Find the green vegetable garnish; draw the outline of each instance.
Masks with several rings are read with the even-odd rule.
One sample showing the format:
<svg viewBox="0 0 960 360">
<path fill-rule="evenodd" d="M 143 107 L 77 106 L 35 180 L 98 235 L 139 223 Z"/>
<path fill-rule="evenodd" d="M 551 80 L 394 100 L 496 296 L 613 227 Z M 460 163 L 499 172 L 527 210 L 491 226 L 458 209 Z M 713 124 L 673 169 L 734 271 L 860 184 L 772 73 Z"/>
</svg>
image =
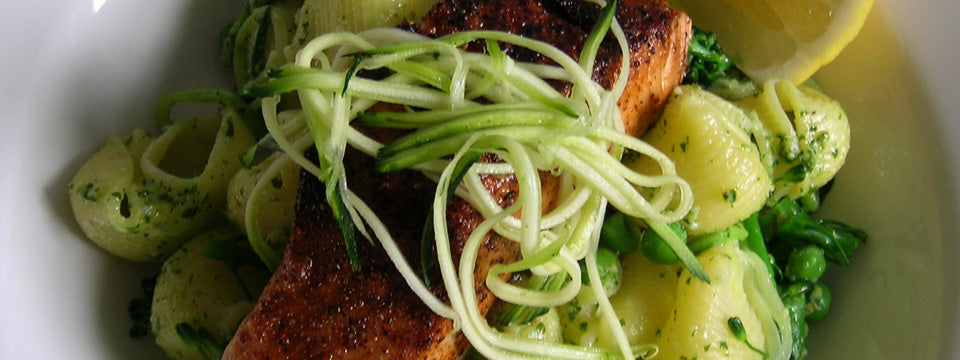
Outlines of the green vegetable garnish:
<svg viewBox="0 0 960 360">
<path fill-rule="evenodd" d="M 593 60 L 601 42 L 613 40 L 621 47 L 623 72 L 631 65 L 624 33 L 614 25 L 615 1 L 606 5 L 577 60 L 552 45 L 516 35 L 492 31 L 467 31 L 437 38 L 420 38 L 397 29 L 358 34 L 330 32 L 304 44 L 293 64 L 263 72 L 266 76 L 244 84 L 243 96 L 259 98 L 268 129 L 283 152 L 326 186 L 327 199 L 341 228 L 351 263 L 356 262 L 356 233 L 379 241 L 411 288 L 433 312 L 459 321 L 459 326 L 475 347 L 502 354 L 570 357 L 599 358 L 619 355 L 635 359 L 634 349 L 624 342 L 620 349 L 576 349 L 534 344 L 523 349 L 504 347 L 488 335 L 494 330 L 477 312 L 476 280 L 483 281 L 500 300 L 516 305 L 501 322 L 512 323 L 527 321 L 543 309 L 564 304 L 580 292 L 584 273 L 594 280 L 589 291 L 601 291 L 610 278 L 610 253 L 594 252 L 602 216 L 608 204 L 627 216 L 645 221 L 653 232 L 660 233 L 682 264 L 699 279 L 708 280 L 696 257 L 666 224 L 680 221 L 692 206 L 689 185 L 678 177 L 668 158 L 642 141 L 621 132 L 616 104 L 628 78 L 619 76 L 610 92 L 592 80 Z M 436 251 L 436 263 L 425 257 L 418 272 L 405 262 L 382 222 L 362 200 L 349 191 L 343 157 L 348 147 L 376 158 L 377 171 L 417 170 L 438 183 L 421 249 L 425 256 Z M 446 218 L 446 202 L 456 191 L 484 217 L 454 258 Z M 477 253 L 491 231 L 516 242 L 521 250 L 521 260 L 491 266 L 486 279 L 473 279 Z M 489 192 L 478 179 L 488 176 L 514 176 L 517 186 L 508 203 L 491 199 Z M 563 196 L 549 213 L 543 213 L 542 174 L 562 174 Z M 404 129 L 406 135 L 384 145 L 360 130 L 355 125 Z M 650 173 L 641 173 L 619 162 L 625 150 L 663 165 Z M 538 52 L 549 64 L 519 63 L 505 55 L 506 46 Z M 420 279 L 438 267 L 448 297 L 441 302 Z M 289 110 L 281 115 L 280 98 L 296 96 L 300 107 L 290 120 Z M 310 131 L 307 135 L 277 130 L 291 122 L 303 122 Z M 527 285 L 505 281 L 509 273 L 536 274 Z M 459 46 L 475 41 L 485 45 L 488 53 L 465 53 Z M 494 154 L 501 162 L 470 164 L 478 154 Z M 561 93 L 553 86 L 558 82 L 568 83 L 574 90 L 569 94 Z M 318 156 L 316 163 L 300 159 L 313 146 Z M 372 111 L 378 102 L 398 105 L 387 111 Z M 255 247 L 262 258 L 273 259 L 268 248 Z M 605 296 L 600 305 L 613 313 Z M 620 250 L 629 250 L 631 245 L 625 242 Z M 331 53 L 347 58 L 330 58 Z"/>
<path fill-rule="evenodd" d="M 627 254 L 631 253 L 637 249 L 643 235 L 643 231 L 636 222 L 627 216 L 619 212 L 613 211 L 609 211 L 602 225 L 600 236 L 600 240 L 603 245 L 622 254 Z"/>
<path fill-rule="evenodd" d="M 226 344 L 220 344 L 216 341 L 208 330 L 203 327 L 196 329 L 187 323 L 180 323 L 176 325 L 176 332 L 184 343 L 191 349 L 198 353 L 206 360 L 215 360 L 221 358 Z"/>
<path fill-rule="evenodd" d="M 608 297 L 616 293 L 619 289 L 623 277 L 621 264 L 617 254 L 610 250 L 601 247 L 597 249 L 597 258 L 596 262 L 599 276 L 604 290 Z M 581 261 L 581 274 L 583 285 L 590 285 L 589 277 L 587 274 L 585 263 Z"/>
<path fill-rule="evenodd" d="M 534 307 L 515 304 L 510 303 L 497 317 L 494 322 L 496 326 L 503 327 L 517 325 L 524 325 L 528 324 L 536 318 L 545 314 L 549 311 L 549 307 Z M 560 274 L 555 274 L 545 277 L 533 275 L 526 280 L 527 285 L 532 289 L 540 291 L 558 291 L 566 282 L 568 279 Z"/>
<path fill-rule="evenodd" d="M 725 229 L 715 232 L 698 236 L 688 240 L 688 246 L 694 254 L 699 254 L 704 251 L 715 246 L 722 244 L 728 241 L 740 241 L 746 239 L 748 235 L 746 230 L 742 224 L 736 224 Z"/>
<path fill-rule="evenodd" d="M 727 320 L 728 327 L 733 334 L 735 338 L 747 345 L 751 350 L 761 355 L 764 359 L 768 357 L 768 354 L 752 345 L 748 340 L 746 336 L 746 331 L 739 317 L 732 317 Z"/>
<path fill-rule="evenodd" d="M 432 286 L 432 280 L 430 272 L 436 265 L 436 255 L 433 247 L 435 236 L 433 225 L 433 213 L 429 211 L 421 239 L 421 245 L 420 249 L 421 261 L 421 270 L 424 281 L 427 286 Z M 456 195 L 454 193 L 456 188 L 462 181 L 463 177 L 473 164 L 481 158 L 482 154 L 478 152 L 474 152 L 466 155 L 461 161 L 457 163 L 454 173 L 453 186 L 450 187 L 446 195 L 445 204 Z"/>
<path fill-rule="evenodd" d="M 806 306 L 804 310 L 805 316 L 805 320 L 809 322 L 815 322 L 824 318 L 829 311 L 832 299 L 832 295 L 828 287 L 824 284 L 818 282 L 814 284 L 812 290 L 808 293 Z"/>
<path fill-rule="evenodd" d="M 693 26 L 693 34 L 688 49 L 688 66 L 681 84 L 695 84 L 726 99 L 734 100 L 741 99 L 755 95 L 758 91 L 757 87 L 733 62 L 722 50 L 713 32 L 707 32 Z"/>
<path fill-rule="evenodd" d="M 788 280 L 793 281 L 802 281 L 815 282 L 819 280 L 826 270 L 826 260 L 822 249 L 815 246 L 807 246 L 793 250 L 789 255 L 784 273 Z"/>
<path fill-rule="evenodd" d="M 806 302 L 805 297 L 803 293 L 789 294 L 781 297 L 784 305 L 788 311 L 791 325 L 791 334 L 792 340 L 791 359 L 799 360 L 804 358 L 807 352 L 806 347 L 806 338 L 809 330 L 808 325 L 804 318 Z"/>
<path fill-rule="evenodd" d="M 770 239 L 770 250 L 777 255 L 781 262 L 785 261 L 792 249 L 808 245 L 813 245 L 822 249 L 827 260 L 843 266 L 849 264 L 849 257 L 859 245 L 867 240 L 867 233 L 861 230 L 837 221 L 813 218 L 802 209 L 796 201 L 785 198 L 771 208 L 762 213 L 759 220 L 765 238 Z"/>
<path fill-rule="evenodd" d="M 707 89 L 717 80 L 723 77 L 727 76 L 727 71 L 733 68 L 733 62 L 724 53 L 717 42 L 714 32 L 706 32 L 695 27 L 690 41 L 688 53 L 688 66 L 684 79 L 684 83 L 691 84 L 699 84 Z"/>
<path fill-rule="evenodd" d="M 678 258 L 676 253 L 660 234 L 655 231 L 648 230 L 643 233 L 640 247 L 644 255 L 651 261 L 662 264 L 671 264 L 677 262 Z M 685 244 L 687 234 L 679 223 L 670 223 L 669 227 L 679 238 Z"/>
</svg>

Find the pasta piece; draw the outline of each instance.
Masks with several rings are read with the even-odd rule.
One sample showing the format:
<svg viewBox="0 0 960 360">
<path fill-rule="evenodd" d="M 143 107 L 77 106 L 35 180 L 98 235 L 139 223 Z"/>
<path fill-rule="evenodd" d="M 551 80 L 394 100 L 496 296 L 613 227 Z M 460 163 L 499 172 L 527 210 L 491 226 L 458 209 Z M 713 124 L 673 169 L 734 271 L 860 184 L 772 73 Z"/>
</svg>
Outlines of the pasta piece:
<svg viewBox="0 0 960 360">
<path fill-rule="evenodd" d="M 688 232 L 692 235 L 705 234 L 721 230 L 741 221 L 762 207 L 772 188 L 770 177 L 761 160 L 759 152 L 751 140 L 752 120 L 739 108 L 717 96 L 694 86 L 685 86 L 678 88 L 660 118 L 644 136 L 644 140 L 664 153 L 675 162 L 678 175 L 690 184 L 694 197 L 694 216 L 689 219 Z M 653 164 L 642 159 L 632 165 L 642 172 L 652 171 Z"/>
<path fill-rule="evenodd" d="M 286 156 L 278 153 L 249 169 L 241 168 L 230 181 L 227 194 L 227 217 L 240 229 L 247 229 L 246 210 L 251 207 L 256 212 L 255 220 L 263 238 L 269 246 L 279 253 L 291 235 L 298 181 L 300 174 L 300 167 Z"/>
<path fill-rule="evenodd" d="M 809 87 L 799 87 L 788 81 L 768 80 L 763 86 L 763 91 L 755 97 L 743 100 L 738 104 L 746 110 L 755 112 L 768 131 L 766 143 L 770 144 L 772 161 L 768 165 L 772 177 L 775 181 L 774 191 L 768 201 L 771 205 L 785 196 L 796 199 L 820 188 L 834 177 L 845 161 L 849 148 L 850 129 L 845 113 L 838 103 L 820 92 Z"/>
<path fill-rule="evenodd" d="M 319 35 L 337 31 L 357 32 L 378 27 L 390 27 L 399 25 L 402 21 L 418 21 L 436 4 L 437 0 L 358 0 L 346 2 L 342 1 L 320 0 L 306 0 L 295 17 L 297 32 L 296 39 L 303 41 L 309 40 Z"/>
<path fill-rule="evenodd" d="M 706 250 L 698 256 L 711 280 L 709 284 L 696 279 L 678 265 L 664 265 L 651 262 L 639 251 L 624 256 L 623 262 L 625 277 L 619 292 L 609 300 L 632 347 L 656 346 L 659 359 L 758 359 L 763 357 L 760 352 L 767 353 L 767 359 L 789 359 L 791 346 L 789 313 L 781 301 L 765 265 L 754 253 L 740 249 L 738 240 L 730 240 Z M 609 348 L 615 346 L 610 326 L 595 308 L 568 306 L 561 307 L 561 319 L 566 321 L 564 331 L 565 339 L 584 345 Z M 743 323 L 749 342 L 756 350 L 737 339 L 727 323 L 732 317 Z M 574 305 L 585 303 L 582 294 Z M 565 320 L 563 310 L 577 310 L 566 314 Z"/>
<path fill-rule="evenodd" d="M 654 343 L 657 335 L 667 320 L 676 298 L 676 291 L 680 267 L 679 265 L 665 265 L 653 263 L 640 250 L 624 256 L 622 264 L 625 277 L 619 292 L 610 298 L 611 305 L 621 320 L 621 324 L 631 345 L 637 345 Z M 604 347 L 615 347 L 614 339 L 610 336 L 611 330 L 607 324 L 596 324 L 591 322 L 589 327 L 597 332 L 598 345 Z"/>
<path fill-rule="evenodd" d="M 507 326 L 501 329 L 504 333 L 515 335 L 522 339 L 535 340 L 547 343 L 560 343 L 562 339 L 560 320 L 556 308 L 550 308 L 547 313 L 539 316 L 528 323 L 523 325 L 513 325 Z"/>
<path fill-rule="evenodd" d="M 735 337 L 728 325 L 728 320 L 734 317 L 739 318 L 746 332 L 746 339 L 752 346 L 763 350 L 767 344 L 761 322 L 748 299 L 744 284 L 745 269 L 741 262 L 741 253 L 736 242 L 727 242 L 707 250 L 698 257 L 711 279 L 710 284 L 697 280 L 686 271 L 681 275 L 677 284 L 676 301 L 656 343 L 659 347 L 661 359 L 737 359 L 744 360 L 765 358 L 761 354 L 750 349 L 746 344 Z"/>
<path fill-rule="evenodd" d="M 136 130 L 128 139 L 110 138 L 104 147 L 84 164 L 68 186 L 72 209 L 79 224 L 85 233 L 95 244 L 114 255 L 133 261 L 163 261 L 187 240 L 211 225 L 222 221 L 227 185 L 231 177 L 240 167 L 239 155 L 255 142 L 248 130 L 235 112 L 229 111 L 220 116 L 182 120 L 169 127 L 161 136 L 154 140 L 141 130 Z"/>
<path fill-rule="evenodd" d="M 597 345 L 599 334 L 598 329 L 604 326 L 603 318 L 598 314 L 599 304 L 595 294 L 589 286 L 584 286 L 573 300 L 559 307 L 560 322 L 564 341 L 570 343 L 591 347 Z"/>
<path fill-rule="evenodd" d="M 287 51 L 286 47 L 291 43 L 291 38 L 295 32 L 293 21 L 293 16 L 302 1 L 292 0 L 275 1 L 252 9 L 245 9 L 245 13 L 227 30 L 231 32 L 223 39 L 227 42 L 221 50 L 227 52 L 221 55 L 229 58 L 229 63 L 233 70 L 235 83 L 240 90 L 250 81 L 260 76 L 265 69 L 277 68 L 293 60 L 294 51 Z M 248 6 L 255 3 L 251 1 Z"/>
<path fill-rule="evenodd" d="M 195 332 L 207 332 L 216 344 L 226 343 L 233 335 L 239 323 L 253 307 L 269 276 L 267 269 L 260 264 L 242 235 L 231 228 L 225 227 L 206 232 L 189 241 L 165 262 L 157 279 L 151 311 L 151 326 L 158 345 L 173 359 L 206 359 L 202 354 L 189 346 L 178 332 L 177 326 L 188 326 Z M 243 265 L 232 269 L 220 256 Z M 252 264 L 243 264 L 244 257 L 237 254 L 245 254 Z"/>
<path fill-rule="evenodd" d="M 760 145 L 760 149 L 769 151 L 771 153 L 764 159 L 771 173 L 781 159 L 794 159 L 800 154 L 799 141 L 788 114 L 783 111 L 775 88 L 776 80 L 771 80 L 764 83 L 760 92 L 755 96 L 741 100 L 737 104 L 747 111 L 753 113 L 764 129 L 763 135 L 756 139 Z"/>
</svg>

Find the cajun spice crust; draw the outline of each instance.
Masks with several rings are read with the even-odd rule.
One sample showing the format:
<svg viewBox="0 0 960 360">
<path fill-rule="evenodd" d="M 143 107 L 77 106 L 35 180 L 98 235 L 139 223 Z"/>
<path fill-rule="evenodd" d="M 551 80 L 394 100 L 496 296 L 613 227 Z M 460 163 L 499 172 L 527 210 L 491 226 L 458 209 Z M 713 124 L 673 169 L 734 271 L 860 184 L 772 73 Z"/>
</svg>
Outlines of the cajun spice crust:
<svg viewBox="0 0 960 360">
<path fill-rule="evenodd" d="M 468 344 L 461 333 L 452 333 L 452 321 L 434 314 L 412 292 L 382 249 L 359 238 L 360 272 L 350 268 L 340 231 L 327 208 L 322 184 L 310 174 L 301 177 L 292 239 L 285 251 L 282 264 L 272 278 L 254 310 L 246 317 L 223 355 L 225 359 L 456 359 Z M 618 103 L 628 133 L 638 135 L 657 117 L 669 95 L 682 78 L 690 32 L 690 18 L 657 0 L 621 0 L 617 15 L 629 41 L 631 69 L 628 88 Z M 443 0 L 425 18 L 420 25 L 409 25 L 412 30 L 434 36 L 465 30 L 499 30 L 547 41 L 576 57 L 601 9 L 593 5 L 573 0 L 518 1 L 514 0 Z M 419 269 L 421 237 L 436 185 L 419 173 L 406 171 L 384 174 L 374 172 L 372 159 L 351 151 L 346 160 L 349 187 L 370 205 L 385 222 L 413 269 Z M 514 260 L 517 256 L 516 244 L 490 233 L 479 255 L 475 278 L 482 311 L 486 312 L 495 301 L 483 281 L 490 265 Z M 456 198 L 448 206 L 447 217 L 456 258 L 464 242 L 482 218 L 468 203 Z M 619 74 L 620 50 L 608 38 L 598 53 L 594 76 L 599 83 L 609 87 Z M 518 187 L 513 177 L 484 177 L 486 188 L 506 205 L 513 201 Z M 519 61 L 545 62 L 524 49 L 505 48 L 506 53 Z M 545 177 L 545 203 L 550 203 L 556 196 L 551 180 Z M 434 286 L 431 291 L 445 301 L 443 286 Z M 482 46 L 470 50 L 483 51 Z"/>
</svg>

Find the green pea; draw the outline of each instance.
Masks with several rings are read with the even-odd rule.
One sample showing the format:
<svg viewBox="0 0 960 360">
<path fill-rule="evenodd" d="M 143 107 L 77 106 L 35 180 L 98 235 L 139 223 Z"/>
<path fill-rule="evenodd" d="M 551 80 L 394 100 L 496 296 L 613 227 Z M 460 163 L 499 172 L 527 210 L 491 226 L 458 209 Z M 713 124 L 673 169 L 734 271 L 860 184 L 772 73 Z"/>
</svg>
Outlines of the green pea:
<svg viewBox="0 0 960 360">
<path fill-rule="evenodd" d="M 785 274 L 790 281 L 804 281 L 817 282 L 826 270 L 826 261 L 824 252 L 821 248 L 814 246 L 807 246 L 793 250 L 789 256 L 785 270 Z"/>
<path fill-rule="evenodd" d="M 606 217 L 601 227 L 600 240 L 603 245 L 622 254 L 627 254 L 636 250 L 638 246 L 643 232 L 635 221 L 628 216 L 618 212 L 614 212 Z"/>
<path fill-rule="evenodd" d="M 791 324 L 791 336 L 793 340 L 793 345 L 791 351 L 791 358 L 796 359 L 802 359 L 806 351 L 805 341 L 809 330 L 808 325 L 804 318 L 805 296 L 801 293 L 789 294 L 781 299 L 788 312 Z"/>
<path fill-rule="evenodd" d="M 793 296 L 804 295 L 812 290 L 812 284 L 807 282 L 799 282 L 795 283 L 789 283 L 781 292 L 781 297 L 788 297 Z"/>
<path fill-rule="evenodd" d="M 829 310 L 831 304 L 832 296 L 828 287 L 821 283 L 815 283 L 812 289 L 808 295 L 806 305 L 804 310 L 805 314 L 805 319 L 810 322 L 818 321 L 825 317 Z"/>
<path fill-rule="evenodd" d="M 651 261 L 662 264 L 669 264 L 676 263 L 678 259 L 677 255 L 661 236 L 654 231 L 648 229 L 643 234 L 640 245 L 642 253 Z M 668 226 L 685 242 L 686 240 L 686 233 L 678 223 L 673 223 Z"/>
<path fill-rule="evenodd" d="M 618 291 L 622 280 L 622 267 L 617 253 L 608 249 L 600 247 L 597 251 L 597 261 L 598 274 L 601 280 L 601 284 L 607 296 L 611 296 Z M 589 276 L 586 269 L 585 264 L 581 261 L 581 280 L 584 285 L 590 285 Z"/>
<path fill-rule="evenodd" d="M 602 248 L 598 248 L 597 257 L 597 261 L 598 271 L 604 290 L 608 297 L 616 293 L 619 289 L 622 278 L 621 264 L 617 254 L 612 251 Z"/>
</svg>

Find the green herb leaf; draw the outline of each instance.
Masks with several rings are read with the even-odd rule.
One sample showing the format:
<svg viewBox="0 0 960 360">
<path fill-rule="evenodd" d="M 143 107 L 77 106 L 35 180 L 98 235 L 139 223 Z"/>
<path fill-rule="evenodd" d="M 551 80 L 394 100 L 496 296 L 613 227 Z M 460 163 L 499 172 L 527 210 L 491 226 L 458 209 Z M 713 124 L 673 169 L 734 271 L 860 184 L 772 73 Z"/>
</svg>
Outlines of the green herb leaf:
<svg viewBox="0 0 960 360">
<path fill-rule="evenodd" d="M 868 234 L 863 230 L 849 226 L 841 222 L 824 219 L 815 219 L 805 212 L 795 200 L 784 198 L 777 204 L 760 215 L 759 222 L 765 236 L 771 239 L 771 252 L 776 254 L 778 261 L 785 263 L 787 257 L 792 250 L 807 245 L 814 245 L 823 249 L 827 260 L 843 266 L 847 265 L 851 254 L 863 243 L 868 239 Z"/>
</svg>

